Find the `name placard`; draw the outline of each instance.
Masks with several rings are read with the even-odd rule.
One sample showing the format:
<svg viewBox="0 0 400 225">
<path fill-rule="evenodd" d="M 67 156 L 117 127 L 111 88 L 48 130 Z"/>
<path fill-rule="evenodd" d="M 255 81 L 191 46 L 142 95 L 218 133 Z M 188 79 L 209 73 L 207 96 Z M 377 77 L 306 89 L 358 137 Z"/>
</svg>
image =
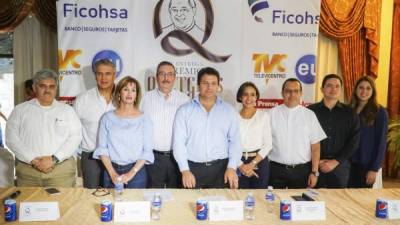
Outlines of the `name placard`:
<svg viewBox="0 0 400 225">
<path fill-rule="evenodd" d="M 58 202 L 22 202 L 20 203 L 19 212 L 19 221 L 23 222 L 26 221 L 54 221 L 60 218 L 59 206 Z"/>
<path fill-rule="evenodd" d="M 293 201 L 292 204 L 292 220 L 297 221 L 314 220 L 326 220 L 326 215 L 325 202 L 321 201 Z"/>
<path fill-rule="evenodd" d="M 388 206 L 388 219 L 400 219 L 400 200 L 387 200 Z"/>
<path fill-rule="evenodd" d="M 243 220 L 244 216 L 243 209 L 244 204 L 243 201 L 210 201 L 208 204 L 209 208 L 208 213 L 209 211 L 209 220 L 212 221 L 216 221 Z"/>
<path fill-rule="evenodd" d="M 149 222 L 150 220 L 150 202 L 148 201 L 136 201 L 132 202 L 117 202 L 115 203 L 114 214 L 114 221 L 117 222 Z"/>
</svg>

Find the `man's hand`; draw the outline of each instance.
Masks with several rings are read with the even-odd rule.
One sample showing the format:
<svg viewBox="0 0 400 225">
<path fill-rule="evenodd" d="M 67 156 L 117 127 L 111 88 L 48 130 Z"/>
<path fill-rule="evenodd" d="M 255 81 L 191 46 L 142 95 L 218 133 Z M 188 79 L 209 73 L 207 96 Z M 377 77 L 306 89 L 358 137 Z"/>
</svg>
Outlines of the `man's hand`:
<svg viewBox="0 0 400 225">
<path fill-rule="evenodd" d="M 307 184 L 309 188 L 313 188 L 315 187 L 317 183 L 318 177 L 312 173 L 311 173 L 308 178 L 308 182 Z"/>
<path fill-rule="evenodd" d="M 235 170 L 231 168 L 227 168 L 224 175 L 224 182 L 225 184 L 229 182 L 230 187 L 231 189 L 235 189 L 238 188 L 238 178 Z"/>
<path fill-rule="evenodd" d="M 329 160 L 320 160 L 319 165 L 319 170 L 324 173 L 328 173 L 335 169 L 339 164 L 339 162 L 337 160 L 333 159 Z"/>
<path fill-rule="evenodd" d="M 239 168 L 240 171 L 244 176 L 249 177 L 256 176 L 257 178 L 259 177 L 257 173 L 254 171 L 254 167 L 255 168 L 253 164 L 249 163 L 245 164 L 242 164 Z"/>
<path fill-rule="evenodd" d="M 373 171 L 368 171 L 366 177 L 366 183 L 367 185 L 371 185 L 372 186 L 375 182 L 377 174 L 377 172 Z"/>
<path fill-rule="evenodd" d="M 54 167 L 55 163 L 52 158 L 52 156 L 43 156 L 41 157 L 37 157 L 31 162 L 34 168 L 44 173 L 48 173 L 52 171 Z"/>
<path fill-rule="evenodd" d="M 195 188 L 196 184 L 196 180 L 194 176 L 190 171 L 191 170 L 184 170 L 186 171 L 182 171 L 182 183 L 185 189 L 186 188 Z"/>
</svg>

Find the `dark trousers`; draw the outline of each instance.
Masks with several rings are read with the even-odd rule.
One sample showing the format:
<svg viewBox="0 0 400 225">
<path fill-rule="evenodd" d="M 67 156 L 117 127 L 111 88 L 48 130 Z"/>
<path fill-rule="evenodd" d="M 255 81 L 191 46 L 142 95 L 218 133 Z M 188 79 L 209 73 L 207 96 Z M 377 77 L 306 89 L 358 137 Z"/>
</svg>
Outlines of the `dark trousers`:
<svg viewBox="0 0 400 225">
<path fill-rule="evenodd" d="M 287 166 L 276 162 L 270 161 L 270 172 L 269 185 L 270 185 L 277 189 L 294 188 L 294 189 L 307 188 L 308 184 L 308 178 L 311 172 L 311 163 L 307 163 L 294 166 Z"/>
<path fill-rule="evenodd" d="M 145 167 L 142 167 L 130 181 L 129 180 L 127 184 L 124 184 L 124 188 L 132 189 L 135 188 L 146 188 L 147 182 L 147 175 Z M 130 164 L 126 165 L 119 165 L 115 163 L 111 163 L 116 172 L 120 175 L 127 173 L 134 167 L 135 163 Z M 108 172 L 106 171 L 105 170 L 104 177 L 104 182 L 103 184 L 105 188 L 114 188 L 115 186 Z"/>
<path fill-rule="evenodd" d="M 101 161 L 93 158 L 93 152 L 90 153 L 86 152 L 82 152 L 81 155 L 81 164 L 83 183 L 83 187 L 91 189 L 94 189 L 100 187 L 103 182 L 102 180 L 102 176 L 104 169 L 102 164 Z"/>
<path fill-rule="evenodd" d="M 321 172 L 319 177 L 318 179 L 317 188 L 346 188 L 348 184 L 349 177 L 350 171 L 350 164 L 348 160 L 346 160 L 341 163 L 334 169 L 331 172 L 327 173 L 323 173 Z"/>
<path fill-rule="evenodd" d="M 169 154 L 165 153 L 162 153 L 154 151 L 154 163 L 150 165 L 145 165 L 148 173 L 148 188 L 177 188 L 181 187 L 181 174 L 178 167 L 177 163 L 174 158 L 171 151 Z"/>
<path fill-rule="evenodd" d="M 248 177 L 242 174 L 240 174 L 239 181 L 239 188 L 244 189 L 265 189 L 268 187 L 269 171 L 269 165 L 268 158 L 266 157 L 257 164 L 257 168 L 259 168 L 255 170 L 256 174 L 257 172 L 258 178 L 256 176 Z M 242 162 L 246 164 L 252 161 L 255 157 L 250 157 L 246 160 L 243 156 L 242 158 Z"/>
<path fill-rule="evenodd" d="M 366 182 L 366 178 L 368 171 L 369 171 L 368 166 L 363 165 L 354 163 L 351 163 L 350 175 L 349 176 L 348 187 L 351 188 L 372 188 L 373 185 L 368 185 Z"/>
<path fill-rule="evenodd" d="M 191 172 L 194 176 L 196 180 L 196 187 L 194 188 L 223 188 L 225 187 L 224 180 L 224 175 L 227 168 L 228 163 L 228 159 L 223 159 L 219 160 L 215 160 L 208 164 L 204 163 L 198 163 L 190 161 L 189 162 L 189 167 Z"/>
</svg>

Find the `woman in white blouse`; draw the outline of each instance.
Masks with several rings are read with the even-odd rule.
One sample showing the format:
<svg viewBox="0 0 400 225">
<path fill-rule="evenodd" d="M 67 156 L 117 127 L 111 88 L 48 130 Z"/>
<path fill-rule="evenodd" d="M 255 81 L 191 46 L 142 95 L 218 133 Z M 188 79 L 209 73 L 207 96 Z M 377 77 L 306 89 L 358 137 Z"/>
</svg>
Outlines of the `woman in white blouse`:
<svg viewBox="0 0 400 225">
<path fill-rule="evenodd" d="M 239 184 L 239 188 L 250 189 L 248 188 L 254 189 L 267 188 L 269 175 L 268 154 L 272 148 L 272 137 L 268 112 L 256 109 L 256 102 L 260 96 L 258 89 L 252 82 L 245 82 L 240 87 L 236 95 L 237 102 L 242 103 L 242 108 L 240 111 L 240 133 L 242 146 L 243 148 L 242 163 L 239 167 L 240 173 Z"/>
</svg>

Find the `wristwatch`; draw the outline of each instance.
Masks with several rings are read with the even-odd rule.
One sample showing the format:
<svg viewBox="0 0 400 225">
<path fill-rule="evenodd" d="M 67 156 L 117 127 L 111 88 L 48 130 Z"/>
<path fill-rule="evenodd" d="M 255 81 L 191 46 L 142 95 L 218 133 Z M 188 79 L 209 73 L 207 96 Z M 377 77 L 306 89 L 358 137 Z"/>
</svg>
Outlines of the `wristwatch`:
<svg viewBox="0 0 400 225">
<path fill-rule="evenodd" d="M 59 163 L 59 159 L 54 155 L 51 156 L 54 163 L 55 164 Z"/>
<path fill-rule="evenodd" d="M 311 172 L 314 176 L 319 177 L 319 174 L 320 176 L 318 169 L 317 171 L 313 171 Z"/>
</svg>

